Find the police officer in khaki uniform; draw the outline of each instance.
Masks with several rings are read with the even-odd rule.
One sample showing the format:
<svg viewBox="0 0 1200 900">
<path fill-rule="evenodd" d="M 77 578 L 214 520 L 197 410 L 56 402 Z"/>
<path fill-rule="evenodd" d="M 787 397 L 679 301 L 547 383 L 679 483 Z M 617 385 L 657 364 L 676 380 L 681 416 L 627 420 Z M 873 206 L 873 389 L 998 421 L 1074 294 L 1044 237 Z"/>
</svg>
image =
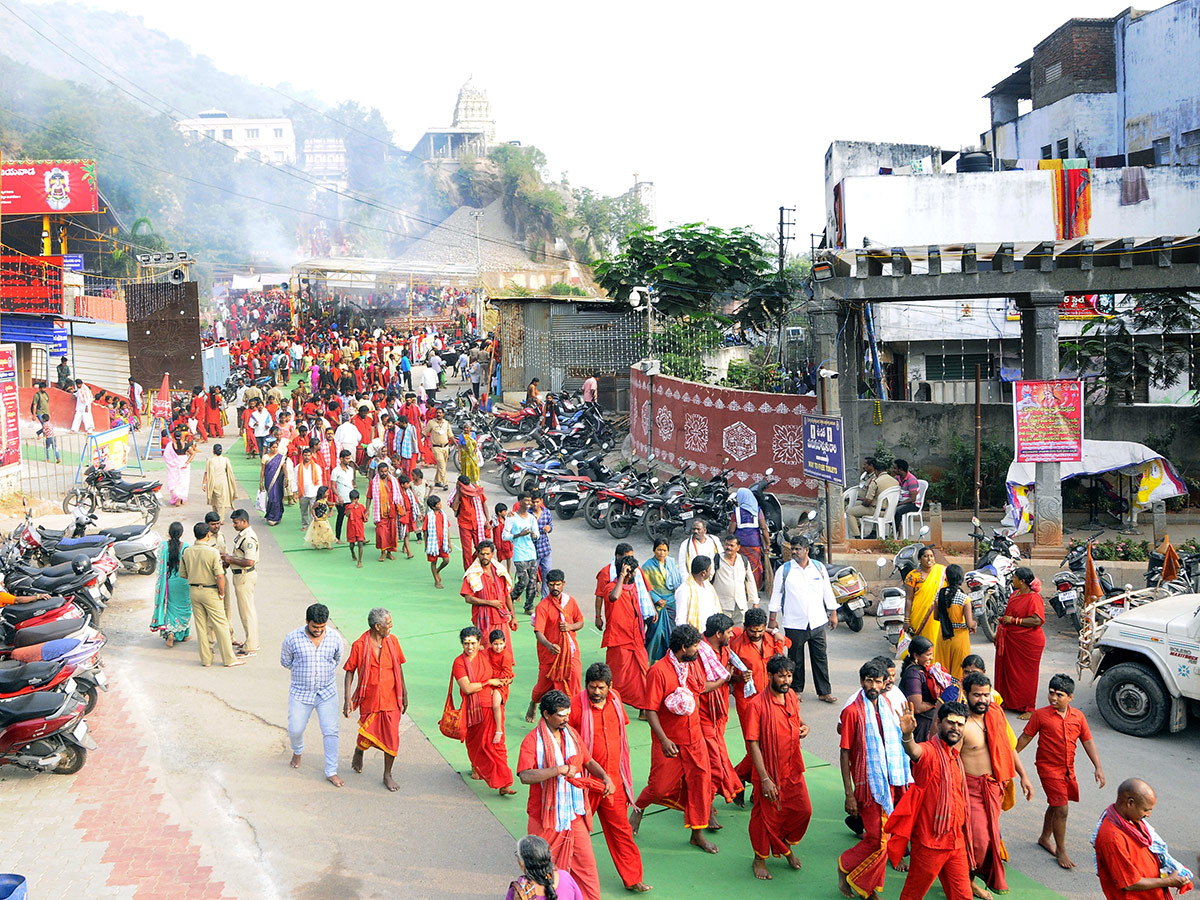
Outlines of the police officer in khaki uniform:
<svg viewBox="0 0 1200 900">
<path fill-rule="evenodd" d="M 438 408 L 436 414 L 436 418 L 425 423 L 423 432 L 430 439 L 436 463 L 435 482 L 435 487 L 442 488 L 448 487 L 447 480 L 447 466 L 449 451 L 454 439 L 452 426 L 445 418 L 444 409 Z"/>
<path fill-rule="evenodd" d="M 237 659 L 232 644 L 224 606 L 225 578 L 219 553 L 216 549 L 207 524 L 197 522 L 194 526 L 195 542 L 182 551 L 178 574 L 188 582 L 201 662 L 204 667 L 211 666 L 213 658 L 212 641 L 217 641 L 225 667 L 245 664 Z"/>
<path fill-rule="evenodd" d="M 222 561 L 229 566 L 237 596 L 238 610 L 245 634 L 245 642 L 240 654 L 246 656 L 256 655 L 259 648 L 259 639 L 255 601 L 255 592 L 257 576 L 256 567 L 259 556 L 259 543 L 256 533 L 250 525 L 247 510 L 239 509 L 232 512 L 231 521 L 236 532 L 232 554 L 222 554 Z"/>
</svg>

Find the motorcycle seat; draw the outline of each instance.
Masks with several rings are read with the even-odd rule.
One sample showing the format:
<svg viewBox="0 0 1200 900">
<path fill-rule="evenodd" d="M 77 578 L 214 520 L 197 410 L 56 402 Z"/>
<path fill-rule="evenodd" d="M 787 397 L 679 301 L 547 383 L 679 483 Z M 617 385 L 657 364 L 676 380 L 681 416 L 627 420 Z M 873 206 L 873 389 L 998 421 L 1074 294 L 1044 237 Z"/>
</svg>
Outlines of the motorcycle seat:
<svg viewBox="0 0 1200 900">
<path fill-rule="evenodd" d="M 23 604 L 16 603 L 0 608 L 0 618 L 10 623 L 15 624 L 34 618 L 46 612 L 58 609 L 68 603 L 67 597 L 58 596 Z"/>
<path fill-rule="evenodd" d="M 130 525 L 104 529 L 100 535 L 109 537 L 116 541 L 126 541 L 141 536 L 150 530 L 151 524 L 143 524 L 141 525 Z"/>
<path fill-rule="evenodd" d="M 72 634 L 81 628 L 83 620 L 79 619 L 67 619 L 18 630 L 14 637 L 13 646 L 18 647 L 25 647 L 60 639 Z"/>
<path fill-rule="evenodd" d="M 61 670 L 64 665 L 62 661 L 37 662 L 23 663 L 12 661 L 0 662 L 0 693 L 14 693 L 27 687 L 31 681 L 36 680 L 42 683 L 51 679 Z"/>
<path fill-rule="evenodd" d="M 32 590 L 60 595 L 71 595 L 85 586 L 87 582 L 95 577 L 94 573 L 89 572 L 79 576 L 73 574 L 69 577 L 46 578 L 37 576 L 30 576 L 29 585 Z"/>
<path fill-rule="evenodd" d="M 105 544 L 90 548 L 55 550 L 49 556 L 51 564 L 50 568 L 56 568 L 64 564 L 73 562 L 74 558 L 82 553 L 93 563 L 102 556 L 109 546 Z"/>
<path fill-rule="evenodd" d="M 102 548 L 112 542 L 114 539 L 106 535 L 92 535 L 79 538 L 62 538 L 55 546 L 55 550 L 65 551 L 69 551 L 73 549 L 81 550 L 85 550 L 93 548 Z"/>
<path fill-rule="evenodd" d="M 33 577 L 58 577 L 66 575 L 73 575 L 73 562 L 67 562 L 45 567 L 39 567 L 27 561 L 22 561 L 12 565 L 12 570 Z"/>
<path fill-rule="evenodd" d="M 41 691 L 9 699 L 0 700 L 0 726 L 6 727 L 17 722 L 51 716 L 63 706 L 66 699 L 62 693 L 55 692 Z"/>
<path fill-rule="evenodd" d="M 845 566 L 847 567 L 841 567 L 831 574 L 831 579 L 836 580 L 855 574 L 853 567 Z"/>
</svg>

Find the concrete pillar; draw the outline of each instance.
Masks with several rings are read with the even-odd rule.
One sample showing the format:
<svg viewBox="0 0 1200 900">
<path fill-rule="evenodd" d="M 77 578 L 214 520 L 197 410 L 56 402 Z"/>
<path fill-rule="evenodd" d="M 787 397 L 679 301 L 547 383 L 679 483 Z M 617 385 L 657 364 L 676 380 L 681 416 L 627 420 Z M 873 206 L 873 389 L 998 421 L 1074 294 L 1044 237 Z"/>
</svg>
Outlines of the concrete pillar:
<svg viewBox="0 0 1200 900">
<path fill-rule="evenodd" d="M 813 303 L 810 319 L 815 340 L 815 350 L 818 362 L 826 368 L 840 373 L 838 379 L 827 379 L 824 387 L 825 413 L 829 415 L 841 415 L 841 382 L 855 380 L 858 374 L 844 368 L 839 358 L 838 335 L 838 305 L 836 301 L 818 302 Z M 843 549 L 847 546 L 841 485 L 829 484 L 830 543 Z M 850 459 L 851 448 L 847 440 L 844 450 L 848 478 L 852 469 Z M 821 385 L 817 384 L 817 412 L 821 412 Z M 824 498 L 824 487 L 819 489 L 819 495 Z"/>
<path fill-rule="evenodd" d="M 1059 376 L 1059 306 L 1063 298 L 1061 294 L 1052 291 L 1019 295 L 1015 299 L 1020 315 L 1022 343 L 1022 378 L 1029 380 L 1054 380 Z M 1059 556 L 1063 541 L 1063 511 L 1059 463 L 1036 463 L 1035 469 L 1034 514 L 1034 556 L 1047 558 Z"/>
</svg>

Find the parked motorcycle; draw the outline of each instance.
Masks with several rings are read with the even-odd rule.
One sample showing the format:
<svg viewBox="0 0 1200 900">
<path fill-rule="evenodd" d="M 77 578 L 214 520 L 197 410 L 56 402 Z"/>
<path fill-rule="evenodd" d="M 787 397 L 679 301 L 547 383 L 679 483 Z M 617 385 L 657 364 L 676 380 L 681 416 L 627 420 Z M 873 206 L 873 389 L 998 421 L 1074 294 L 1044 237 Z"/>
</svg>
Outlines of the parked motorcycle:
<svg viewBox="0 0 1200 900">
<path fill-rule="evenodd" d="M 108 681 L 100 654 L 107 641 L 103 634 L 86 622 L 68 636 L 20 647 L 0 648 L 0 657 L 8 656 L 12 662 L 61 662 L 74 668 L 73 677 L 76 683 L 76 691 L 85 699 L 86 705 L 85 713 L 90 713 L 97 704 L 99 691 L 108 691 Z"/>
<path fill-rule="evenodd" d="M 1011 576 L 1023 559 L 1017 545 L 1010 537 L 999 530 L 993 530 L 989 551 L 981 558 L 978 566 L 965 574 L 965 585 L 971 596 L 974 614 L 979 627 L 989 640 L 994 641 L 998 620 L 1003 614 L 1012 591 Z M 979 541 L 983 539 L 980 521 L 975 516 L 971 519 L 974 530 L 971 536 Z"/>
<path fill-rule="evenodd" d="M 89 513 L 98 509 L 108 512 L 139 512 L 149 524 L 154 524 L 159 514 L 160 506 L 157 493 L 162 487 L 162 481 L 148 481 L 128 482 L 123 480 L 121 473 L 110 471 L 101 467 L 87 466 L 83 485 L 70 489 L 64 498 L 62 506 L 64 512 L 71 513 L 74 507 L 83 506 Z"/>
<path fill-rule="evenodd" d="M 1048 602 L 1059 618 L 1069 617 L 1076 631 L 1082 630 L 1082 620 L 1080 610 L 1084 597 L 1086 570 L 1087 548 L 1100 534 L 1096 534 L 1087 543 L 1071 548 L 1060 564 L 1067 568 L 1055 574 L 1054 579 L 1056 593 L 1049 598 Z M 1113 596 L 1124 592 L 1132 587 L 1131 585 L 1119 586 L 1115 584 L 1103 565 L 1096 567 L 1097 576 L 1105 597 Z"/>
<path fill-rule="evenodd" d="M 87 529 L 97 522 L 97 515 L 78 506 L 73 510 L 74 522 L 69 538 L 77 540 L 88 537 L 106 537 L 116 541 L 112 551 L 121 565 L 122 571 L 145 575 L 154 574 L 157 564 L 157 551 L 163 539 L 148 524 L 97 528 L 93 535 L 87 535 Z M 37 530 L 44 544 L 53 543 L 56 550 L 67 535 L 68 529 L 58 530 L 37 526 Z"/>
<path fill-rule="evenodd" d="M 898 586 L 890 585 L 882 588 L 879 602 L 876 607 L 876 622 L 879 628 L 884 631 L 890 643 L 897 647 L 904 624 L 907 603 L 905 588 Z M 893 560 L 891 574 L 899 577 L 902 583 L 918 565 L 918 555 L 922 544 L 910 544 L 898 551 Z M 876 563 L 882 577 L 882 569 L 888 565 L 887 557 L 879 557 Z M 928 535 L 930 526 L 922 526 L 919 533 L 920 538 Z"/>
<path fill-rule="evenodd" d="M 57 692 L 38 692 L 28 695 L 0 701 L 0 765 L 13 765 L 27 769 L 67 775 L 76 773 L 86 764 L 87 752 L 98 747 L 88 734 L 88 726 L 85 720 L 85 703 L 76 694 L 67 695 Z"/>
</svg>

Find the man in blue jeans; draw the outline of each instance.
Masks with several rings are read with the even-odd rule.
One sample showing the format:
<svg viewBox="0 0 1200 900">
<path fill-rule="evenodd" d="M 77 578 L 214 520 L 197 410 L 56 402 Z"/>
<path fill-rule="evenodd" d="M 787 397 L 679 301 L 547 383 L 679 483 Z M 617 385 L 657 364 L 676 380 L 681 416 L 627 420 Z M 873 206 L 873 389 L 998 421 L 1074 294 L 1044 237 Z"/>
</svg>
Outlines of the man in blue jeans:
<svg viewBox="0 0 1200 900">
<path fill-rule="evenodd" d="M 514 605 L 524 590 L 525 596 L 524 611 L 527 615 L 533 612 L 536 592 L 539 582 L 537 575 L 537 555 L 535 541 L 539 530 L 538 519 L 531 511 L 531 495 L 523 491 L 519 496 L 517 507 L 507 518 L 502 534 L 502 539 L 512 542 L 515 583 L 510 595 Z"/>
<path fill-rule="evenodd" d="M 337 773 L 338 761 L 339 711 L 336 678 L 342 654 L 341 640 L 337 634 L 328 632 L 329 609 L 324 605 L 317 603 L 309 606 L 306 612 L 306 625 L 288 634 L 284 639 L 281 650 L 281 665 L 292 672 L 289 693 L 288 732 L 293 754 L 290 764 L 292 768 L 299 768 L 304 747 L 304 733 L 313 710 L 317 712 L 323 738 L 325 778 L 339 789 L 344 783 Z"/>
<path fill-rule="evenodd" d="M 534 541 L 538 567 L 540 574 L 541 598 L 549 593 L 547 578 L 549 571 L 553 568 L 552 563 L 550 539 L 549 535 L 553 528 L 553 517 L 551 511 L 545 506 L 542 491 L 534 491 L 532 495 L 532 514 L 536 517 L 538 525 Z"/>
</svg>

